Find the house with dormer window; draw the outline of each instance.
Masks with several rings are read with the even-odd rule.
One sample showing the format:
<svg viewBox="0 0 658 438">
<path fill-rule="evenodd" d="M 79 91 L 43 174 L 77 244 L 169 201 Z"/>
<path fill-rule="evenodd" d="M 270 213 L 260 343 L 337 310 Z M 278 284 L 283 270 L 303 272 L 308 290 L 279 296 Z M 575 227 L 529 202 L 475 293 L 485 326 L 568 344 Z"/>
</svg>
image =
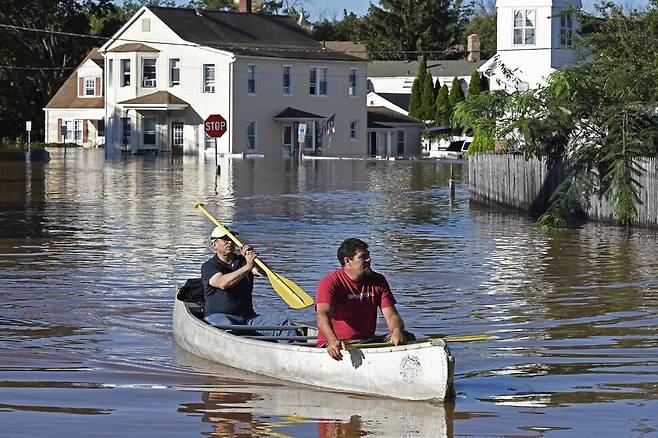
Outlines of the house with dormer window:
<svg viewBox="0 0 658 438">
<path fill-rule="evenodd" d="M 92 49 L 85 58 L 48 103 L 44 109 L 45 115 L 45 142 L 50 143 L 75 143 L 87 147 L 95 147 L 105 143 L 105 115 L 103 90 L 104 64 L 104 58 L 97 49 Z"/>
<path fill-rule="evenodd" d="M 491 90 L 522 91 L 535 88 L 545 83 L 549 75 L 560 67 L 573 65 L 578 53 L 573 48 L 579 27 L 570 9 L 582 7 L 581 0 L 552 0 L 546 1 L 528 0 L 521 2 L 517 0 L 497 0 L 497 53 L 480 67 L 479 71 L 487 77 Z"/>
<path fill-rule="evenodd" d="M 211 114 L 221 114 L 229 122 L 226 134 L 216 140 L 220 154 L 295 155 L 301 151 L 306 155 L 347 156 L 359 157 L 367 155 L 366 124 L 366 61 L 351 55 L 327 49 L 289 17 L 250 13 L 252 2 L 243 0 L 240 12 L 203 11 L 193 9 L 144 6 L 100 49 L 105 59 L 105 85 L 106 155 L 124 151 L 135 153 L 181 152 L 188 154 L 202 154 L 207 150 L 214 151 L 215 139 L 207 137 L 203 121 Z M 323 129 L 325 121 L 335 114 L 332 130 Z"/>
</svg>

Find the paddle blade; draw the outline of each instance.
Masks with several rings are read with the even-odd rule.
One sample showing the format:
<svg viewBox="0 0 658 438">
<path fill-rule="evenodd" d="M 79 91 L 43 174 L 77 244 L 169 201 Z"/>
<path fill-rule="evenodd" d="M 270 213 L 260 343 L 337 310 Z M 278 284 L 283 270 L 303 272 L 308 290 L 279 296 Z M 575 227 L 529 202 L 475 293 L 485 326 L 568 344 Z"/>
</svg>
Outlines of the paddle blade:
<svg viewBox="0 0 658 438">
<path fill-rule="evenodd" d="M 286 303 L 293 309 L 300 309 L 305 308 L 314 304 L 314 300 L 302 289 L 292 281 L 268 269 L 266 272 L 269 280 L 273 288 Z"/>
</svg>

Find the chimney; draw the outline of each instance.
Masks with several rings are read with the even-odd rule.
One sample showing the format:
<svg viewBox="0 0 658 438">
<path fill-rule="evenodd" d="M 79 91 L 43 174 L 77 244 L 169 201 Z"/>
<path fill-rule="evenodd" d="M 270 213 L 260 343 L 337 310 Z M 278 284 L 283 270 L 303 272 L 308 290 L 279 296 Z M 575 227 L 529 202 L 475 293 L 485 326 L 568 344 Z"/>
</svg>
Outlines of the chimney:
<svg viewBox="0 0 658 438">
<path fill-rule="evenodd" d="M 476 34 L 472 34 L 467 37 L 467 41 L 468 61 L 473 62 L 480 61 L 480 37 Z"/>
<path fill-rule="evenodd" d="M 247 13 L 251 13 L 252 11 L 252 1 L 250 0 L 240 0 L 239 3 L 239 12 Z"/>
</svg>

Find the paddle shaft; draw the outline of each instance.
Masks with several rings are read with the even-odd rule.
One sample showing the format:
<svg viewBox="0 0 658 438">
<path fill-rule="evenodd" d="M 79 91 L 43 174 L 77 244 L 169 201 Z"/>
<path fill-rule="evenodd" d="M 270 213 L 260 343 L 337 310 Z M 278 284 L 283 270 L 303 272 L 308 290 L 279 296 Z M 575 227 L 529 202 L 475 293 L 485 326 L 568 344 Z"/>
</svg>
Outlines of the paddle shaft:
<svg viewBox="0 0 658 438">
<path fill-rule="evenodd" d="M 443 337 L 431 337 L 405 343 L 405 345 L 427 342 L 433 339 L 442 339 L 447 342 L 469 342 L 489 340 L 497 338 L 496 336 L 488 335 L 469 335 L 465 336 Z M 390 347 L 395 345 L 390 342 L 375 342 L 373 343 L 363 343 L 345 344 L 346 350 L 350 351 L 353 350 L 365 348 L 371 348 Z"/>
<path fill-rule="evenodd" d="M 255 264 L 266 274 L 273 288 L 286 303 L 293 309 L 301 309 L 313 305 L 314 301 L 307 293 L 292 281 L 272 271 L 266 264 L 257 257 L 254 260 Z M 231 231 L 222 224 L 205 208 L 202 202 L 195 204 L 195 208 L 198 208 L 240 248 L 243 244 Z"/>
</svg>

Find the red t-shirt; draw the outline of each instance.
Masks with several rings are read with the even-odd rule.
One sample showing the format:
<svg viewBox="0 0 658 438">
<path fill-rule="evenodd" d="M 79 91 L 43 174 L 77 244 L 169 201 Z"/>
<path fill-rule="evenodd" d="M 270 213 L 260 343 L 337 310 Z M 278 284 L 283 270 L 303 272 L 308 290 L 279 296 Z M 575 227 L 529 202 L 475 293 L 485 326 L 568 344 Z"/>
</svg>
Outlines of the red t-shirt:
<svg viewBox="0 0 658 438">
<path fill-rule="evenodd" d="M 342 340 L 367 339 L 375 334 L 378 307 L 383 309 L 395 305 L 396 301 L 384 276 L 378 273 L 374 272 L 358 282 L 351 279 L 342 268 L 329 274 L 317 283 L 316 304 L 329 304 L 333 306 L 332 326 L 337 337 Z M 317 345 L 320 346 L 327 341 L 321 330 L 318 334 Z"/>
</svg>

